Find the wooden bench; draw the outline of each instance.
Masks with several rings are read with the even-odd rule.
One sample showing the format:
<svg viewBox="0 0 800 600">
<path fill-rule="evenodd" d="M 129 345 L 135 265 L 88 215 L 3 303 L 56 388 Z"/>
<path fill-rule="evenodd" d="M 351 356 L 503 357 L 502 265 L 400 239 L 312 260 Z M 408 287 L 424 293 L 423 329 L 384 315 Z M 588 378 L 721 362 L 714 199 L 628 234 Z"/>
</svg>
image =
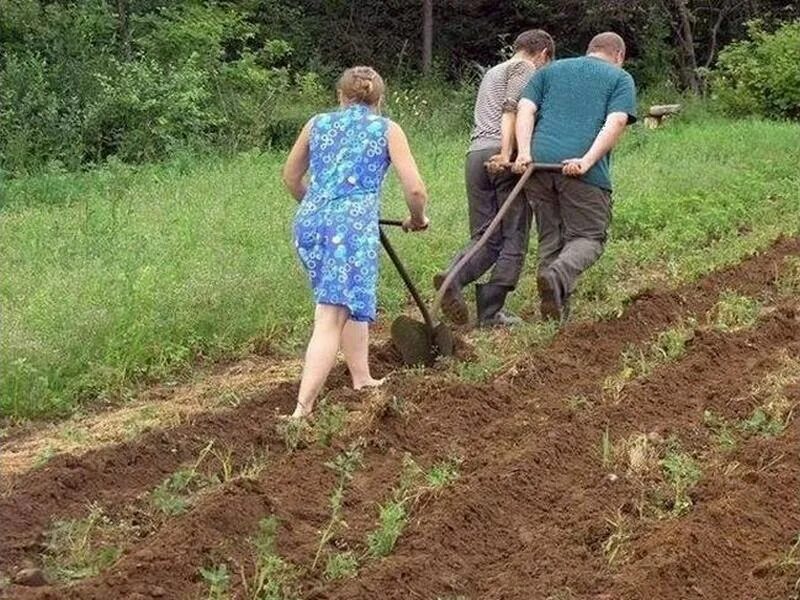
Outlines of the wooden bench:
<svg viewBox="0 0 800 600">
<path fill-rule="evenodd" d="M 653 129 L 657 128 L 662 125 L 663 121 L 668 118 L 679 113 L 682 109 L 681 104 L 671 104 L 669 105 L 654 105 L 650 107 L 644 121 L 646 127 Z"/>
</svg>

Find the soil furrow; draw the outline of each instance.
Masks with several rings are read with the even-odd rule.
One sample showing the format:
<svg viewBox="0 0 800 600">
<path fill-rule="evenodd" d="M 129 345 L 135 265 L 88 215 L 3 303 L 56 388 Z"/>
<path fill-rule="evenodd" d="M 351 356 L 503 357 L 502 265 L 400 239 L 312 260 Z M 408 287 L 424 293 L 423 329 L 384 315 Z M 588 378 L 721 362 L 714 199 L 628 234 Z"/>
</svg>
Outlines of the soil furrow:
<svg viewBox="0 0 800 600">
<path fill-rule="evenodd" d="M 566 395 L 596 392 L 601 379 L 618 367 L 619 354 L 628 344 L 641 342 L 688 314 L 703 314 L 712 307 L 722 289 L 733 289 L 748 295 L 763 295 L 773 282 L 778 267 L 786 254 L 800 254 L 800 240 L 781 240 L 764 253 L 674 292 L 645 294 L 634 301 L 620 320 L 569 327 L 548 348 L 537 352 L 489 386 L 469 386 L 435 377 L 423 380 L 404 374 L 387 387 L 386 396 L 407 400 L 413 411 L 407 418 L 380 414 L 363 433 L 370 445 L 368 465 L 356 479 L 346 508 L 354 526 L 343 539 L 355 542 L 368 529 L 376 501 L 386 494 L 399 470 L 399 455 L 406 450 L 427 463 L 453 453 L 466 459 L 462 482 L 431 504 L 398 553 L 335 593 L 331 597 L 369 597 L 369 590 L 413 590 L 426 594 L 435 582 L 441 590 L 466 589 L 464 582 L 497 597 L 513 597 L 504 564 L 520 570 L 521 582 L 535 580 L 554 589 L 564 584 L 564 572 L 586 573 L 585 586 L 614 583 L 602 560 L 586 550 L 586 542 L 557 550 L 559 540 L 594 536 L 599 514 L 616 507 L 629 491 L 622 482 L 612 486 L 596 470 L 596 458 L 575 440 L 599 440 L 599 425 L 570 413 L 564 401 Z M 124 504 L 158 483 L 181 464 L 192 460 L 211 439 L 243 456 L 255 447 L 277 450 L 284 444 L 274 432 L 274 408 L 289 410 L 295 393 L 292 385 L 283 385 L 224 414 L 202 415 L 180 427 L 147 433 L 135 441 L 74 458 L 56 457 L 43 469 L 22 476 L 0 501 L 4 522 L 0 567 L 12 565 L 35 548 L 41 533 L 52 518 L 80 514 L 90 500 L 113 506 Z M 227 486 L 208 495 L 190 515 L 172 522 L 139 545 L 107 574 L 72 589 L 73 597 L 110 597 L 90 594 L 116 592 L 123 583 L 129 591 L 155 583 L 182 596 L 197 584 L 197 570 L 210 550 L 226 541 L 240 544 L 252 531 L 261 511 L 275 510 L 291 530 L 281 534 L 281 549 L 289 557 L 305 562 L 327 509 L 330 473 L 321 465 L 332 453 L 314 449 L 298 452 L 271 466 L 255 487 Z M 625 409 L 634 400 L 627 395 L 620 406 L 609 408 L 606 417 L 631 428 L 638 423 Z M 779 314 L 756 331 L 776 344 L 786 343 L 785 331 L 769 329 Z M 215 529 L 203 520 L 222 521 L 239 512 L 246 515 L 234 530 Z M 670 419 L 675 415 L 655 405 L 647 419 Z M 184 528 L 211 532 L 212 542 L 201 543 Z M 626 394 L 648 396 L 647 381 L 632 385 Z M 737 365 L 743 382 L 756 372 L 752 365 Z M 162 568 L 180 554 L 186 557 L 180 570 Z M 683 384 L 688 385 L 710 368 L 702 365 Z M 434 576 L 445 556 L 449 566 Z M 696 397 L 693 410 L 708 399 Z M 719 351 L 741 352 L 738 346 Z M 435 540 L 423 535 L 430 529 Z"/>
<path fill-rule="evenodd" d="M 368 598 L 382 590 L 393 590 L 389 597 L 403 598 L 434 593 L 486 598 L 542 598 L 566 586 L 581 598 L 608 592 L 614 579 L 599 548 L 606 530 L 605 519 L 636 498 L 636 487 L 623 479 L 611 484 L 600 464 L 599 447 L 604 426 L 612 415 L 622 420 L 615 428 L 623 437 L 656 423 L 666 432 L 680 432 L 699 412 L 701 425 L 703 408 L 723 408 L 732 394 L 760 379 L 773 363 L 770 358 L 781 344 L 800 338 L 800 325 L 791 309 L 771 317 L 756 330 L 732 336 L 709 334 L 698 342 L 686 359 L 660 370 L 626 397 L 623 406 L 600 407 L 577 422 L 552 420 L 546 427 L 532 426 L 528 435 L 515 441 L 512 432 L 504 432 L 501 448 L 482 466 L 461 480 L 427 511 L 411 529 L 393 557 L 364 571 L 360 577 L 339 590 L 318 597 L 343 598 Z M 672 400 L 668 403 L 653 391 L 661 382 Z M 673 378 L 677 378 L 685 393 L 673 394 Z M 730 365 L 723 375 L 716 376 L 717 363 Z M 784 526 L 798 518 L 797 514 L 778 521 Z M 750 555 L 751 567 L 761 558 Z M 682 598 L 679 592 L 662 598 Z"/>
</svg>

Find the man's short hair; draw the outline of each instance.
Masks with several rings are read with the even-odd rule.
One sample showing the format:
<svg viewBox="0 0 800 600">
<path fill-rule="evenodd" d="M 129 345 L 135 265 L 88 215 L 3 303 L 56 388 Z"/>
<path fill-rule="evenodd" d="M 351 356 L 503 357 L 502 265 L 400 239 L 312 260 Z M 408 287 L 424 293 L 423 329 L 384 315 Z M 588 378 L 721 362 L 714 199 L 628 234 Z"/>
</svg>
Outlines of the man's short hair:
<svg viewBox="0 0 800 600">
<path fill-rule="evenodd" d="M 523 51 L 532 56 L 536 55 L 545 50 L 549 58 L 553 58 L 555 54 L 555 43 L 552 37 L 546 31 L 539 29 L 533 29 L 521 33 L 516 39 L 513 46 L 515 52 Z"/>
<path fill-rule="evenodd" d="M 626 45 L 622 37 L 613 32 L 604 32 L 595 36 L 590 42 L 587 50 L 587 54 L 592 53 L 601 53 L 612 56 L 618 53 L 626 54 Z"/>
</svg>

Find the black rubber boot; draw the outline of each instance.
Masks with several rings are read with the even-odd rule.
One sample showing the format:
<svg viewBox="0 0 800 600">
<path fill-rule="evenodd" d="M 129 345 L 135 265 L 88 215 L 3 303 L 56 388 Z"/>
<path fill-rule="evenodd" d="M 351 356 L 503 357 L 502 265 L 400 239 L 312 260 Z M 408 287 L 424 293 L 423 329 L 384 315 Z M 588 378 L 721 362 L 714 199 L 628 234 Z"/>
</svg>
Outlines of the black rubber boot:
<svg viewBox="0 0 800 600">
<path fill-rule="evenodd" d="M 512 326 L 520 323 L 521 319 L 502 310 L 507 294 L 512 290 L 508 287 L 489 283 L 476 285 L 476 295 L 477 317 L 478 323 L 481 327 L 504 326 Z"/>
</svg>

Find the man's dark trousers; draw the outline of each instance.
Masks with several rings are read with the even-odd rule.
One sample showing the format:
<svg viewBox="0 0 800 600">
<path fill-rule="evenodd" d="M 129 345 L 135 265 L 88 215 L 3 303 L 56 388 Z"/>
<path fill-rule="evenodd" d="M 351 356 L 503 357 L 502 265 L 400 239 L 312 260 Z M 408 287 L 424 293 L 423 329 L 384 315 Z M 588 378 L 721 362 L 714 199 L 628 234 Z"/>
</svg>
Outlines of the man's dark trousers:
<svg viewBox="0 0 800 600">
<path fill-rule="evenodd" d="M 525 196 L 533 208 L 537 225 L 539 262 L 538 271 L 540 275 L 548 270 L 554 273 L 561 287 L 561 295 L 567 299 L 575 289 L 579 276 L 599 258 L 603 251 L 611 219 L 612 205 L 611 192 L 560 173 L 535 172 L 525 185 Z"/>
<path fill-rule="evenodd" d="M 532 216 L 530 207 L 521 194 L 506 214 L 501 225 L 487 242 L 462 269 L 455 283 L 461 288 L 478 279 L 494 265 L 488 283 L 511 290 L 515 288 L 519 280 L 528 248 Z M 518 180 L 518 176 L 507 172 L 496 175 L 490 175 L 483 164 L 499 152 L 499 147 L 469 152 L 466 159 L 466 176 L 471 241 L 453 260 L 451 267 L 475 244 L 506 200 Z"/>
</svg>

